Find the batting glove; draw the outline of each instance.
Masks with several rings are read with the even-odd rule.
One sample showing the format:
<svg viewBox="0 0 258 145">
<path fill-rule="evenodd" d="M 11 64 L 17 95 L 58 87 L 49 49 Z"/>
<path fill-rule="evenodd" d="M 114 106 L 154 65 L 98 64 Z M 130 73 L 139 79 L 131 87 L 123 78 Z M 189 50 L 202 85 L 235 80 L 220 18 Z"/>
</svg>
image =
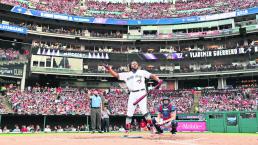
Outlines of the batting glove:
<svg viewBox="0 0 258 145">
<path fill-rule="evenodd" d="M 163 82 L 163 80 L 159 80 L 158 84 L 161 85 Z"/>
</svg>

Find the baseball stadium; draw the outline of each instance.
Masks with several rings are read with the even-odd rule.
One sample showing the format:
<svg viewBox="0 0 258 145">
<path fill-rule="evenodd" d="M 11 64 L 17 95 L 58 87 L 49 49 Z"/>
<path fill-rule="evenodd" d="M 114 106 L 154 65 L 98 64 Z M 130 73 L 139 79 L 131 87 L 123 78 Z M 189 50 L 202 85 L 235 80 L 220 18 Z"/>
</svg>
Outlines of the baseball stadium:
<svg viewBox="0 0 258 145">
<path fill-rule="evenodd" d="M 258 145 L 258 0 L 0 0 L 0 145 L 106 145 L 160 145 Z"/>
</svg>

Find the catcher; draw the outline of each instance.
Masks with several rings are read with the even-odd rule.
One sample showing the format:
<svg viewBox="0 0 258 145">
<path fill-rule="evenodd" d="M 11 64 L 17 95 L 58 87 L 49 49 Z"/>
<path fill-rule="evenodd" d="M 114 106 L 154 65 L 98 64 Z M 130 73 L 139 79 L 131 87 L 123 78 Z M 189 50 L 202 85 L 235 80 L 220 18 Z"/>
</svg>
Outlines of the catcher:
<svg viewBox="0 0 258 145">
<path fill-rule="evenodd" d="M 162 103 L 158 108 L 158 113 L 159 111 L 157 118 L 153 117 L 152 120 L 153 125 L 156 130 L 155 134 L 161 134 L 163 133 L 163 129 L 161 128 L 167 127 L 171 127 L 171 131 L 169 131 L 173 134 L 176 134 L 178 125 L 176 121 L 176 107 L 170 103 L 170 99 L 167 97 L 163 97 L 162 102 Z"/>
</svg>

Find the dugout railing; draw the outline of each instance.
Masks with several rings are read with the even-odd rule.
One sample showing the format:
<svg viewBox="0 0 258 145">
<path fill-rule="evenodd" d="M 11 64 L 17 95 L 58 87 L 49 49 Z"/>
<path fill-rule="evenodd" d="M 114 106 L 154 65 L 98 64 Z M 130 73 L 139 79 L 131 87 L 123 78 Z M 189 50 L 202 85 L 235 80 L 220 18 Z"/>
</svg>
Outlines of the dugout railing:
<svg viewBox="0 0 258 145">
<path fill-rule="evenodd" d="M 213 112 L 189 114 L 177 114 L 177 120 L 179 125 L 178 128 L 179 131 L 194 131 L 199 132 L 208 131 L 212 132 L 237 133 L 253 133 L 258 132 L 258 111 L 235 111 L 231 112 Z M 43 129 L 46 125 L 50 125 L 52 127 L 60 125 L 64 127 L 67 125 L 73 125 L 74 127 L 84 125 L 88 127 L 86 131 L 90 130 L 90 123 L 91 123 L 89 115 L 47 115 L 25 114 L 0 114 L 0 128 L 3 128 L 5 126 L 9 129 L 14 129 L 14 126 L 17 125 L 21 126 L 24 125 L 39 125 Z M 119 127 L 123 126 L 126 118 L 124 115 L 111 115 L 110 118 L 110 124 L 113 128 L 115 126 Z M 139 123 L 143 119 L 142 115 L 137 115 L 134 117 Z"/>
</svg>

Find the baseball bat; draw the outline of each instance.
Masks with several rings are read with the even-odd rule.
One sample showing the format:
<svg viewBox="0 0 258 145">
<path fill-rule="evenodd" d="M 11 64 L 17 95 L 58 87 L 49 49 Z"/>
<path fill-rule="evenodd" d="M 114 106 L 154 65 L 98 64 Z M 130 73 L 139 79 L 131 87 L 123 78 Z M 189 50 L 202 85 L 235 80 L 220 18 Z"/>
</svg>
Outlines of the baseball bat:
<svg viewBox="0 0 258 145">
<path fill-rule="evenodd" d="M 133 103 L 133 105 L 136 105 L 150 93 L 148 92 L 142 96 Z M 158 88 L 159 88 L 163 81 L 162 80 L 152 89 L 154 90 Z"/>
</svg>

